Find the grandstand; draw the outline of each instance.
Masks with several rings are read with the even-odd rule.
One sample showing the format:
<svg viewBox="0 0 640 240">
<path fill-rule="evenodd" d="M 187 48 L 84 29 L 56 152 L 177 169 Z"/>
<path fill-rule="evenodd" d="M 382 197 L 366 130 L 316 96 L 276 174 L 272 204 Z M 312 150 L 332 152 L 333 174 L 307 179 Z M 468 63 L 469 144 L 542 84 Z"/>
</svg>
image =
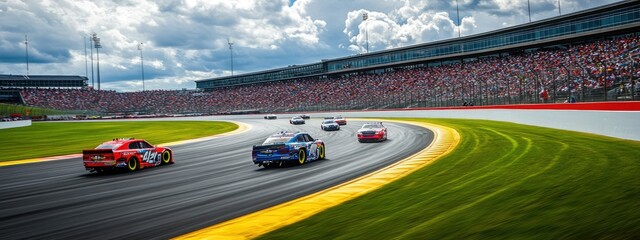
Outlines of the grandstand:
<svg viewBox="0 0 640 240">
<path fill-rule="evenodd" d="M 268 112 L 293 112 L 463 106 L 509 104 L 636 100 L 640 91 L 640 83 L 636 80 L 640 73 L 640 1 L 624 1 L 593 9 L 476 35 L 341 58 L 325 60 L 318 63 L 299 65 L 244 74 L 196 81 L 197 90 L 161 90 L 119 93 L 114 91 L 97 90 L 86 87 L 86 78 L 80 77 L 76 85 L 40 87 L 36 84 L 25 87 L 11 86 L 14 90 L 19 89 L 19 97 L 26 105 L 59 110 L 109 114 L 222 114 Z"/>
<path fill-rule="evenodd" d="M 484 57 L 505 56 L 551 47 L 560 48 L 566 48 L 572 45 L 602 39 L 613 36 L 636 35 L 640 26 L 640 1 L 622 1 L 620 2 L 566 15 L 475 35 L 422 44 L 342 58 L 326 60 L 317 63 L 302 65 L 293 65 L 288 67 L 225 77 L 197 80 L 196 87 L 200 89 L 210 90 L 216 88 L 320 76 L 325 77 L 338 77 L 351 74 L 394 72 L 396 68 L 405 68 L 428 67 L 470 62 Z"/>
</svg>

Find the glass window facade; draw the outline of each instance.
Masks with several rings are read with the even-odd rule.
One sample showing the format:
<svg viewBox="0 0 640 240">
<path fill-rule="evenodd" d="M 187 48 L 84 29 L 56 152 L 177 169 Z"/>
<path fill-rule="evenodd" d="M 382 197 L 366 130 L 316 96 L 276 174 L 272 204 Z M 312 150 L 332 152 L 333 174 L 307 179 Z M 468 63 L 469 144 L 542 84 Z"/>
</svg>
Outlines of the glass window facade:
<svg viewBox="0 0 640 240">
<path fill-rule="evenodd" d="M 82 88 L 88 86 L 88 78 L 81 76 L 54 76 L 56 75 L 48 76 L 31 76 L 9 75 L 0 75 L 0 88 L 20 88 L 24 87 L 59 88 Z"/>
<path fill-rule="evenodd" d="M 314 64 L 297 66 L 295 65 L 284 68 L 254 73 L 225 77 L 196 81 L 196 87 L 205 89 L 208 88 L 212 88 L 248 84 L 282 80 L 305 77 L 325 73 L 324 68 L 322 63 L 318 63 Z"/>
</svg>

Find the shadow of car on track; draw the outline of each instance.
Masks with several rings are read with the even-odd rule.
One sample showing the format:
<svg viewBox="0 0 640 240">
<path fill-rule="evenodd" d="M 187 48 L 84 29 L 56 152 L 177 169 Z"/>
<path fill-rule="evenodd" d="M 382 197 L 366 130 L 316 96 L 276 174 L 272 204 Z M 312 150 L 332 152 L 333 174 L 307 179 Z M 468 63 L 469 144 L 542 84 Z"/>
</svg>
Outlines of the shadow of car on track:
<svg viewBox="0 0 640 240">
<path fill-rule="evenodd" d="M 282 166 L 266 167 L 261 167 L 255 170 L 256 171 L 267 171 L 278 170 L 282 171 L 282 170 L 286 171 L 288 170 L 303 169 L 320 166 L 324 164 L 326 164 L 331 163 L 331 159 L 327 158 L 323 159 L 305 163 L 303 165 L 299 165 L 295 163 L 283 164 Z"/>
<path fill-rule="evenodd" d="M 128 171 L 124 169 L 118 169 L 110 171 L 104 172 L 87 172 L 84 174 L 79 175 L 79 177 L 92 178 L 108 177 L 125 176 L 145 176 L 149 174 L 164 174 L 168 172 L 169 167 L 174 166 L 173 164 L 159 167 L 139 169 L 133 172 Z"/>
</svg>

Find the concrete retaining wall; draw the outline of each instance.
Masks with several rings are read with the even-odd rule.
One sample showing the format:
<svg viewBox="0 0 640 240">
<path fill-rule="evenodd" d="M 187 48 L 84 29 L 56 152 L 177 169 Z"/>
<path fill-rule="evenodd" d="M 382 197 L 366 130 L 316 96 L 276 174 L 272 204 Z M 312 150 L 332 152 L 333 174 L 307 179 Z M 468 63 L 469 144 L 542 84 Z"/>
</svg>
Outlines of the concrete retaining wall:
<svg viewBox="0 0 640 240">
<path fill-rule="evenodd" d="M 13 128 L 20 127 L 31 126 L 32 122 L 31 120 L 19 120 L 21 121 L 16 121 L 0 122 L 0 129 Z"/>
<path fill-rule="evenodd" d="M 538 126 L 591 133 L 619 138 L 634 140 L 640 141 L 640 111 L 601 111 L 579 110 L 527 110 L 505 109 L 470 109 L 460 110 L 451 109 L 447 110 L 432 110 L 366 111 L 342 112 L 310 113 L 312 118 L 333 116 L 340 115 L 347 118 L 354 117 L 399 117 L 422 118 L 446 118 L 469 119 L 477 119 L 503 121 Z M 264 115 L 235 115 L 231 116 L 215 116 L 216 119 L 225 119 L 230 120 L 244 118 L 263 118 Z M 277 114 L 279 119 L 287 119 L 299 114 Z"/>
</svg>

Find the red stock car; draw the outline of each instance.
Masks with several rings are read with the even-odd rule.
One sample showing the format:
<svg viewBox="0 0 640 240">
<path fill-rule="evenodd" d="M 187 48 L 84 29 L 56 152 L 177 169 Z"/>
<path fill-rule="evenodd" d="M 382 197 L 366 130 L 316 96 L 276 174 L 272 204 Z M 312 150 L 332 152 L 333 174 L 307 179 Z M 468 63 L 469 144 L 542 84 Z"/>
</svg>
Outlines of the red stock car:
<svg viewBox="0 0 640 240">
<path fill-rule="evenodd" d="M 347 125 L 347 121 L 345 117 L 344 119 L 342 116 L 337 116 L 333 118 L 336 123 L 340 125 Z"/>
<path fill-rule="evenodd" d="M 387 128 L 381 123 L 383 122 L 377 122 L 375 123 L 367 123 L 362 126 L 358 131 L 357 133 L 357 137 L 359 142 L 372 141 L 382 141 L 387 140 Z"/>
<path fill-rule="evenodd" d="M 87 149 L 83 150 L 83 162 L 86 169 L 91 172 L 106 172 L 119 169 L 123 169 L 129 171 L 134 171 L 143 168 L 157 166 L 163 164 L 173 164 L 174 162 L 172 151 L 170 148 L 153 146 L 146 141 L 141 139 L 127 138 L 129 139 L 115 139 L 102 143 L 94 149 Z"/>
</svg>

